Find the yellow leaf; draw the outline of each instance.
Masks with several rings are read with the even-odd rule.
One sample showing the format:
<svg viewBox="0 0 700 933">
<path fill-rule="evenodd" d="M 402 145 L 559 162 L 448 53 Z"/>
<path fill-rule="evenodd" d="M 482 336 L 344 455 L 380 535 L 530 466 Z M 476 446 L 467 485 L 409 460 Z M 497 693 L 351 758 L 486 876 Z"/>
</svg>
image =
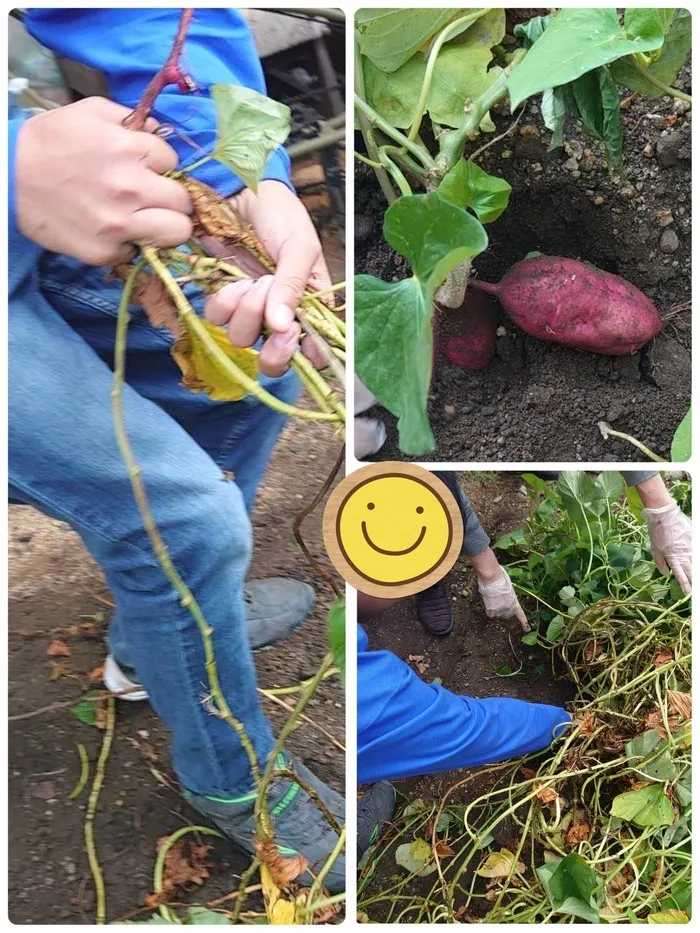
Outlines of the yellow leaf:
<svg viewBox="0 0 700 933">
<path fill-rule="evenodd" d="M 267 866 L 263 863 L 260 867 L 261 882 L 266 913 L 269 925 L 292 925 L 300 922 L 296 919 L 297 913 L 297 906 L 295 901 L 289 901 L 284 898 L 279 888 L 275 883 Z"/>
<path fill-rule="evenodd" d="M 215 401 L 239 401 L 248 394 L 245 388 L 232 378 L 210 354 L 201 339 L 195 331 L 189 318 L 182 318 L 188 332 L 184 336 L 177 340 L 171 352 L 183 375 L 182 384 L 193 392 L 204 392 Z M 251 379 L 257 379 L 258 367 L 258 353 L 251 349 L 234 347 L 224 329 L 200 318 L 200 323 L 218 348 L 241 370 Z"/>
<path fill-rule="evenodd" d="M 480 868 L 476 870 L 476 875 L 487 878 L 497 878 L 506 877 L 513 872 L 517 872 L 521 873 L 525 871 L 525 867 L 524 863 L 520 862 L 515 863 L 515 855 L 507 849 L 503 848 L 497 853 L 491 853 L 487 858 Z"/>
</svg>

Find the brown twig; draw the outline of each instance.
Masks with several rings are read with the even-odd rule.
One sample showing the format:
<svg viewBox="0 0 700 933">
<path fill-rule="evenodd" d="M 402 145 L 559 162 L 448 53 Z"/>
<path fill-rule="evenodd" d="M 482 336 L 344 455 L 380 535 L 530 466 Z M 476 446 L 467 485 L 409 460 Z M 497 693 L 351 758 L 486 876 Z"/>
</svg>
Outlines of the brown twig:
<svg viewBox="0 0 700 933">
<path fill-rule="evenodd" d="M 123 124 L 126 128 L 134 130 L 142 130 L 157 98 L 164 88 L 172 84 L 177 84 L 184 90 L 193 90 L 197 87 L 192 80 L 182 69 L 179 62 L 188 29 L 194 13 L 194 9 L 182 9 L 177 33 L 166 62 L 149 83 L 136 109 L 124 119 Z"/>
</svg>

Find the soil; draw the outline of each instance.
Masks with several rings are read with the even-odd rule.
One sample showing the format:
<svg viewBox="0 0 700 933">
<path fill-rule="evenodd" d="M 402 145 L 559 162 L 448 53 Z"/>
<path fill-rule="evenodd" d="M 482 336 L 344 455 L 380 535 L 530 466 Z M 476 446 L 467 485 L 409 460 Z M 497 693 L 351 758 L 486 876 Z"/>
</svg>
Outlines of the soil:
<svg viewBox="0 0 700 933">
<path fill-rule="evenodd" d="M 447 581 L 453 602 L 454 628 L 449 636 L 432 636 L 425 632 L 418 620 L 414 600 L 406 600 L 364 625 L 372 648 L 391 650 L 406 661 L 428 682 L 438 677 L 444 687 L 456 693 L 481 698 L 491 696 L 510 697 L 538 703 L 565 705 L 573 696 L 572 685 L 552 674 L 550 653 L 543 649 L 524 645 L 521 641 L 522 632 L 518 623 L 487 619 L 477 588 L 476 577 L 471 567 L 459 561 L 448 576 Z M 502 535 L 521 527 L 530 510 L 531 504 L 519 472 L 476 472 L 460 474 L 461 482 L 482 525 L 493 541 Z M 467 770 L 455 770 L 392 782 L 398 792 L 397 813 L 409 802 L 420 798 L 427 804 L 442 798 L 450 787 L 467 776 Z M 375 893 L 390 888 L 397 865 L 387 855 L 376 866 L 369 889 Z M 485 785 L 477 780 L 463 786 L 450 795 L 450 804 L 466 803 L 485 791 Z M 370 920 L 381 921 L 383 905 L 379 902 L 372 910 Z M 513 676 L 500 676 L 495 672 L 505 665 L 519 674 Z M 422 884 L 432 885 L 434 878 L 416 879 L 413 890 L 419 891 Z M 526 613 L 532 608 L 525 599 L 522 603 Z M 406 840 L 397 836 L 396 845 Z"/>
<path fill-rule="evenodd" d="M 104 638 L 111 602 L 100 569 L 89 557 L 77 535 L 65 525 L 22 505 L 9 508 L 9 717 L 39 711 L 37 715 L 9 721 L 9 918 L 15 924 L 94 924 L 94 890 L 84 851 L 83 829 L 88 790 L 74 801 L 68 799 L 80 772 L 76 743 L 85 744 L 93 775 L 103 733 L 76 720 L 67 707 L 41 713 L 45 706 L 75 701 L 90 685 L 88 675 L 104 662 Z M 143 906 L 151 891 L 157 840 L 185 825 L 202 821 L 181 798 L 169 761 L 169 734 L 147 703 L 118 703 L 116 732 L 96 817 L 96 844 L 105 878 L 108 923 L 137 911 L 135 919 L 145 920 L 153 911 Z M 255 655 L 260 686 L 269 688 L 297 684 L 316 670 L 327 648 L 326 615 L 333 591 L 314 574 L 293 537 L 292 518 L 321 485 L 339 454 L 339 442 L 330 428 L 290 422 L 277 447 L 260 492 L 253 519 L 255 548 L 250 577 L 289 576 L 313 583 L 318 598 L 313 615 L 290 640 Z M 310 725 L 303 724 L 291 737 L 288 747 L 337 791 L 344 792 L 344 751 Z M 212 877 L 200 888 L 177 897 L 181 901 L 206 904 L 237 888 L 237 879 L 249 862 L 226 842 L 214 840 Z M 344 696 L 337 678 L 325 680 L 308 709 L 309 717 L 342 744 L 344 740 Z M 321 532 L 322 504 L 303 524 L 304 540 L 317 561 L 327 566 Z M 343 252 L 335 234 L 324 243 L 334 281 L 344 278 Z M 72 652 L 68 658 L 47 658 L 47 647 L 56 638 L 64 639 Z M 278 705 L 262 698 L 263 707 L 277 729 L 288 717 Z M 251 895 L 247 908 L 261 911 L 260 895 Z M 80 625 L 80 634 L 71 636 L 68 628 Z"/>
<path fill-rule="evenodd" d="M 496 141 L 477 160 L 486 171 L 504 177 L 513 187 L 509 208 L 488 228 L 490 247 L 474 261 L 475 275 L 493 283 L 530 251 L 581 259 L 628 279 L 653 300 L 667 326 L 643 351 L 628 357 L 606 357 L 540 341 L 521 332 L 500 310 L 496 356 L 487 371 L 471 374 L 440 357 L 436 360 L 428 410 L 438 449 L 424 458 L 407 457 L 399 451 L 395 418 L 378 406 L 367 414 L 385 422 L 389 438 L 375 459 L 405 459 L 437 461 L 638 461 L 646 458 L 633 446 L 619 439 L 603 440 L 597 425 L 600 420 L 637 438 L 661 456 L 669 456 L 673 432 L 690 405 L 691 373 L 690 338 L 691 262 L 691 112 L 685 103 L 664 97 L 654 100 L 621 92 L 625 171 L 617 178 L 605 166 L 602 144 L 586 136 L 579 121 L 569 121 L 566 146 L 548 153 L 549 137 L 535 104 L 528 104 L 518 124 L 506 138 Z M 369 273 L 392 282 L 411 274 L 405 261 L 382 240 L 382 221 L 385 204 L 370 168 L 356 168 L 356 273 Z M 512 118 L 494 115 L 498 135 L 512 125 Z M 685 91 L 690 88 L 690 73 L 686 68 L 676 84 Z M 474 150 L 488 141 L 482 137 L 470 146 Z"/>
</svg>

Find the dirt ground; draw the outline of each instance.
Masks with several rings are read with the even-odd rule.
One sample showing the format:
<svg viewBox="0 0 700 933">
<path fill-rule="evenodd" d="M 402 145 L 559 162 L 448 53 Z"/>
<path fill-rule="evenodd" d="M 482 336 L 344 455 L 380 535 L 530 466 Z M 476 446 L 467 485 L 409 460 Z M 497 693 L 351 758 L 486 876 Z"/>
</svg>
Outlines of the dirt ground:
<svg viewBox="0 0 700 933">
<path fill-rule="evenodd" d="M 103 733 L 76 720 L 68 707 L 26 716 L 48 705 L 77 700 L 89 684 L 88 675 L 105 660 L 103 638 L 109 615 L 109 596 L 100 571 L 70 528 L 25 506 L 11 506 L 9 526 L 9 917 L 16 924 L 85 924 L 94 922 L 94 891 L 84 851 L 83 826 L 88 790 L 76 802 L 67 799 L 80 774 L 76 743 L 85 744 L 93 774 Z M 108 923 L 140 909 L 151 890 L 157 839 L 201 818 L 179 796 L 169 762 L 169 735 L 147 703 L 118 703 L 116 733 L 96 818 L 96 844 L 105 878 Z M 279 442 L 254 512 L 255 548 L 250 577 L 291 576 L 314 584 L 318 601 L 313 615 L 290 640 L 255 655 L 260 686 L 270 688 L 296 684 L 313 674 L 327 649 L 325 618 L 333 592 L 314 575 L 292 535 L 293 514 L 308 502 L 328 474 L 339 453 L 340 442 L 329 428 L 291 423 Z M 293 734 L 288 747 L 336 790 L 344 791 L 344 698 L 337 678 L 324 681 L 309 709 L 309 717 L 334 737 L 337 745 L 306 723 Z M 225 842 L 216 840 L 213 855 L 216 868 L 205 886 L 179 899 L 205 904 L 237 888 L 237 877 L 249 862 Z M 304 524 L 304 540 L 317 561 L 325 563 L 321 531 L 322 505 Z M 343 253 L 336 233 L 329 230 L 325 243 L 335 282 L 344 278 Z M 48 658 L 46 650 L 54 638 L 65 638 L 72 653 L 68 659 Z M 283 709 L 263 698 L 263 706 L 277 728 L 287 717 Z M 66 634 L 70 626 L 83 625 L 79 635 Z M 144 919 L 153 911 L 144 909 L 135 919 Z M 261 908 L 256 894 L 248 906 Z"/>
<path fill-rule="evenodd" d="M 408 458 L 400 453 L 394 418 L 379 407 L 369 413 L 385 421 L 389 439 L 375 459 L 422 459 L 434 461 L 637 461 L 644 458 L 636 448 L 616 438 L 604 441 L 596 424 L 606 420 L 614 429 L 633 435 L 662 456 L 669 456 L 671 439 L 690 402 L 691 197 L 691 113 L 686 103 L 662 97 L 655 101 L 622 92 L 625 170 L 618 178 L 611 175 L 603 161 L 602 144 L 583 134 L 580 123 L 569 125 L 567 146 L 548 153 L 549 137 L 535 104 L 528 104 L 514 133 L 493 144 L 478 160 L 484 169 L 509 181 L 513 189 L 509 207 L 497 222 L 487 225 L 490 246 L 475 262 L 475 275 L 493 283 L 530 251 L 585 260 L 631 281 L 653 300 L 667 326 L 643 351 L 628 357 L 609 357 L 566 348 L 529 337 L 515 327 L 498 307 L 499 327 L 495 359 L 484 373 L 469 373 L 437 355 L 428 409 L 438 449 L 424 458 Z M 370 168 L 356 168 L 356 273 L 371 273 L 390 282 L 410 275 L 407 264 L 384 243 L 381 232 L 385 204 Z M 494 116 L 499 135 L 510 127 L 512 118 Z M 681 74 L 677 85 L 687 91 L 691 83 L 688 70 Z"/>
<path fill-rule="evenodd" d="M 419 621 L 413 599 L 406 600 L 365 625 L 371 648 L 390 650 L 405 660 L 428 682 L 438 677 L 444 687 L 457 693 L 481 698 L 489 696 L 511 697 L 544 704 L 563 705 L 574 695 L 567 681 L 556 678 L 551 669 L 550 653 L 537 647 L 526 646 L 521 641 L 522 632 L 518 623 L 487 619 L 478 593 L 475 573 L 467 564 L 459 560 L 446 579 L 453 602 L 454 628 L 450 635 L 442 637 L 426 634 Z M 483 526 L 493 541 L 502 535 L 521 527 L 530 509 L 530 502 L 520 472 L 461 473 L 461 482 Z M 426 803 L 441 799 L 450 787 L 466 776 L 466 770 L 455 770 L 392 782 L 399 793 L 397 814 L 410 802 L 420 798 Z M 376 868 L 366 893 L 389 889 L 396 867 L 392 858 L 384 857 Z M 479 782 L 471 782 L 450 795 L 450 804 L 466 803 L 485 790 Z M 384 906 L 380 902 L 370 910 L 370 920 L 380 922 Z M 514 676 L 500 676 L 496 671 L 504 665 L 521 672 Z M 430 878 L 415 880 L 413 891 L 434 881 Z M 522 603 L 527 615 L 528 601 L 523 599 Z M 396 845 L 406 840 L 397 835 Z"/>
</svg>

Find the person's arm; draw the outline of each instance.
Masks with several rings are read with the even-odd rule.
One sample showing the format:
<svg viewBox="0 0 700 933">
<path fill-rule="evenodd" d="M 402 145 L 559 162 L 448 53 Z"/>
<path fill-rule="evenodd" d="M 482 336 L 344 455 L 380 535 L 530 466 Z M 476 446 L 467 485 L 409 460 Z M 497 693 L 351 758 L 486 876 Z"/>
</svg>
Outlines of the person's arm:
<svg viewBox="0 0 700 933">
<path fill-rule="evenodd" d="M 180 9 L 110 8 L 98 9 L 28 9 L 25 20 L 26 28 L 41 44 L 61 55 L 103 72 L 112 101 L 134 109 L 149 82 L 165 62 L 176 34 Z M 181 62 L 186 73 L 201 88 L 199 93 L 188 94 L 172 84 L 159 95 L 152 115 L 161 123 L 172 125 L 176 131 L 167 139 L 177 152 L 181 165 L 193 163 L 214 148 L 216 133 L 215 105 L 208 92 L 213 83 L 235 83 L 265 94 L 262 68 L 250 31 L 241 14 L 235 9 L 197 8 L 188 30 Z M 244 188 L 243 182 L 221 163 L 212 160 L 193 172 L 193 176 L 215 188 L 222 195 L 229 196 Z M 292 190 L 289 158 L 280 147 L 270 156 L 263 178 L 283 183 Z"/>
<path fill-rule="evenodd" d="M 456 695 L 436 684 L 426 684 L 398 657 L 387 651 L 369 651 L 366 633 L 358 627 L 357 711 L 358 781 L 362 783 L 379 780 L 392 780 L 458 768 L 474 767 L 534 752 L 547 747 L 571 719 L 565 709 L 513 699 L 493 698 L 480 700 Z"/>
</svg>

